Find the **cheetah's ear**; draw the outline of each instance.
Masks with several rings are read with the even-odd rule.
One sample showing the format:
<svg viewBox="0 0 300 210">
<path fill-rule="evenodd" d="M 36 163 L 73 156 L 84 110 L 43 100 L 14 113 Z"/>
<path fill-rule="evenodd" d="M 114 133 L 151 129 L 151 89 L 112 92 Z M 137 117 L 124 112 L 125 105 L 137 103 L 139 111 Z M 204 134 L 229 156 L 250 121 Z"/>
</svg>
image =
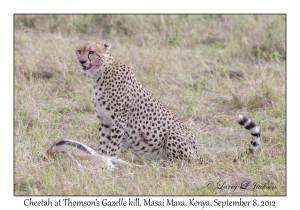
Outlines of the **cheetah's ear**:
<svg viewBox="0 0 300 210">
<path fill-rule="evenodd" d="M 107 53 L 110 49 L 111 47 L 111 44 L 109 42 L 108 44 L 104 44 L 105 50 Z"/>
</svg>

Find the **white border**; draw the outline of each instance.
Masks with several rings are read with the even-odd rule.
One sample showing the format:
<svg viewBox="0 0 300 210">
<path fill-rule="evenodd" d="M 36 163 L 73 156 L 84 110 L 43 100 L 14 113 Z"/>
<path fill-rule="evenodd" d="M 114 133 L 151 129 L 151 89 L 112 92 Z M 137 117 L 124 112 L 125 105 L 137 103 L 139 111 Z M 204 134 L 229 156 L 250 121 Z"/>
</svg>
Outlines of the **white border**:
<svg viewBox="0 0 300 210">
<path fill-rule="evenodd" d="M 287 197 L 244 197 L 245 200 L 257 198 L 263 200 L 276 200 L 276 207 L 272 209 L 281 209 L 290 206 L 298 206 L 299 183 L 296 178 L 299 173 L 299 138 L 296 138 L 298 126 L 297 121 L 299 114 L 299 93 L 300 89 L 299 82 L 299 49 L 299 12 L 296 10 L 297 6 L 285 1 L 279 3 L 275 1 L 262 1 L 254 0 L 242 3 L 236 0 L 232 1 L 192 1 L 188 0 L 184 1 L 162 1 L 152 0 L 150 4 L 140 1 L 111 1 L 97 1 L 79 2 L 61 1 L 41 2 L 29 0 L 17 2 L 11 1 L 2 3 L 1 8 L 1 42 L 4 47 L 1 51 L 2 65 L 2 73 L 0 85 L 1 95 L 1 107 L 0 111 L 1 121 L 1 145 L 2 149 L 1 158 L 1 206 L 5 209 L 13 209 L 9 207 L 21 209 L 26 208 L 23 204 L 25 197 L 13 197 L 13 190 L 13 107 L 13 14 L 18 13 L 125 13 L 209 13 L 287 13 L 287 69 L 287 86 L 288 90 L 287 95 L 288 103 L 287 107 L 288 119 L 287 137 L 288 163 Z M 89 200 L 94 199 L 94 197 L 71 197 L 75 200 Z M 203 200 L 213 200 L 215 197 L 204 197 Z M 174 197 L 178 199 L 189 199 L 186 197 Z M 48 197 L 35 197 L 35 199 L 40 198 L 46 199 Z M 61 197 L 51 197 L 55 200 Z M 150 197 L 154 200 L 160 197 Z M 224 199 L 224 197 L 216 197 L 220 199 Z M 108 197 L 112 199 L 116 197 Z"/>
</svg>

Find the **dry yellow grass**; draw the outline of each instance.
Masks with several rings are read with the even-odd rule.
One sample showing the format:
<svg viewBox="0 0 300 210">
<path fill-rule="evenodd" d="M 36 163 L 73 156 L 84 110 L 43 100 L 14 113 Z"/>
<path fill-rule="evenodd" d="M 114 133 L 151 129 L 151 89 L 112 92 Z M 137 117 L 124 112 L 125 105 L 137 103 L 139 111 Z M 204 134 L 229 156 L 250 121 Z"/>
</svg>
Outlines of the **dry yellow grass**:
<svg viewBox="0 0 300 210">
<path fill-rule="evenodd" d="M 15 75 L 14 79 L 15 101 L 15 144 L 14 165 L 15 195 L 232 195 L 286 195 L 286 154 L 285 47 L 285 15 L 15 15 Z M 71 138 L 84 143 L 96 149 L 98 144 L 97 123 L 91 104 L 92 79 L 80 71 L 75 55 L 76 44 L 86 40 L 112 43 L 111 54 L 133 68 L 137 76 L 147 89 L 180 118 L 196 135 L 201 146 L 201 154 L 211 163 L 207 166 L 187 165 L 182 168 L 173 163 L 165 167 L 152 163 L 141 169 L 125 167 L 109 172 L 96 168 L 91 168 L 82 174 L 71 162 L 60 159 L 44 162 L 41 155 L 53 142 L 63 138 Z M 254 160 L 246 159 L 234 164 L 231 162 L 236 155 L 247 148 L 250 134 L 236 123 L 237 114 L 243 114 L 255 120 L 262 130 L 262 147 L 258 150 Z M 235 189 L 218 189 L 226 186 L 240 186 L 244 181 L 275 187 L 274 189 L 255 190 Z M 126 160 L 134 158 L 130 153 L 126 152 L 119 155 Z"/>
</svg>

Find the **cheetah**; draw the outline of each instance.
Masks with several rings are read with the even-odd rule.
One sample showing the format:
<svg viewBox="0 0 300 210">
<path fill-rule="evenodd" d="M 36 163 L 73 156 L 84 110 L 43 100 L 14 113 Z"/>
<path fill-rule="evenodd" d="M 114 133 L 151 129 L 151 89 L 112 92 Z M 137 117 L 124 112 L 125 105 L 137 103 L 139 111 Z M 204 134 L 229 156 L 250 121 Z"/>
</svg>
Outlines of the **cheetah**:
<svg viewBox="0 0 300 210">
<path fill-rule="evenodd" d="M 109 157 L 116 156 L 119 149 L 129 149 L 134 153 L 145 157 L 150 160 L 176 160 L 188 162 L 197 162 L 201 164 L 208 164 L 199 154 L 199 148 L 196 138 L 186 126 L 181 121 L 178 117 L 173 114 L 142 86 L 134 74 L 131 68 L 126 65 L 112 56 L 109 52 L 111 44 L 101 44 L 96 42 L 88 41 L 79 45 L 76 51 L 76 55 L 83 72 L 91 74 L 93 81 L 92 103 L 95 111 L 95 114 L 99 120 L 99 138 L 100 136 L 99 148 L 100 154 Z M 238 119 L 238 123 L 249 130 L 253 137 L 246 154 L 254 154 L 260 144 L 260 128 L 252 121 L 246 117 L 240 115 Z M 85 150 L 73 144 L 68 144 L 80 149 Z M 64 143 L 57 143 L 58 146 Z"/>
</svg>

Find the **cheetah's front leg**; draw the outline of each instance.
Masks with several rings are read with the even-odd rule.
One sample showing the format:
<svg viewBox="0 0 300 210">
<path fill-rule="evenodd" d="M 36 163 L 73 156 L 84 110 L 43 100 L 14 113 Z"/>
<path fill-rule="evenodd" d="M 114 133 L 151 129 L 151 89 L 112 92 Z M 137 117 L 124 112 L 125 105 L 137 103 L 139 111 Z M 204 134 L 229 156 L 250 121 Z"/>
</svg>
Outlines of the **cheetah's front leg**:
<svg viewBox="0 0 300 210">
<path fill-rule="evenodd" d="M 100 141 L 99 145 L 100 153 L 107 155 L 107 148 L 109 144 L 111 137 L 111 125 L 106 124 L 102 123 L 100 123 L 99 126 L 99 133 Z"/>
<path fill-rule="evenodd" d="M 125 132 L 123 128 L 120 123 L 116 121 L 112 126 L 111 131 L 110 141 L 109 142 L 107 148 L 107 155 L 110 156 L 114 156 L 116 155 L 118 150 L 120 149 L 120 145 L 121 143 Z"/>
</svg>

